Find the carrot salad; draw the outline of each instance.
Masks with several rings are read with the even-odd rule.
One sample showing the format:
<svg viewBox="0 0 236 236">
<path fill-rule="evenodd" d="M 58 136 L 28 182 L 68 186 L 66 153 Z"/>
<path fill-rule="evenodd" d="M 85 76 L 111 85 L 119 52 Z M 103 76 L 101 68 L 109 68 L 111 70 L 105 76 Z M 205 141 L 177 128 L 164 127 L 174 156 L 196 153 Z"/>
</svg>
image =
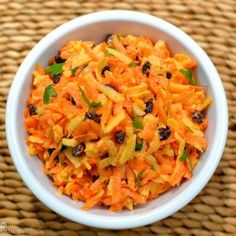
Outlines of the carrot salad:
<svg viewBox="0 0 236 236">
<path fill-rule="evenodd" d="M 197 163 L 201 153 L 207 148 L 207 141 L 204 135 L 208 122 L 204 115 L 204 111 L 211 102 L 204 90 L 198 83 L 194 75 L 194 70 L 198 64 L 186 54 L 171 54 L 165 42 L 160 40 L 154 43 L 148 38 L 130 35 L 124 36 L 116 34 L 107 36 L 104 42 L 96 45 L 90 41 L 69 41 L 49 62 L 45 68 L 38 64 L 33 74 L 33 85 L 27 101 L 27 106 L 24 112 L 27 135 L 28 153 L 33 156 L 38 156 L 42 162 L 44 172 L 50 177 L 60 193 L 69 196 L 74 200 L 84 202 L 83 209 L 88 210 L 95 206 L 106 206 L 113 211 L 119 211 L 125 208 L 132 210 L 134 206 L 143 204 L 172 188 L 191 178 L 193 169 Z"/>
</svg>

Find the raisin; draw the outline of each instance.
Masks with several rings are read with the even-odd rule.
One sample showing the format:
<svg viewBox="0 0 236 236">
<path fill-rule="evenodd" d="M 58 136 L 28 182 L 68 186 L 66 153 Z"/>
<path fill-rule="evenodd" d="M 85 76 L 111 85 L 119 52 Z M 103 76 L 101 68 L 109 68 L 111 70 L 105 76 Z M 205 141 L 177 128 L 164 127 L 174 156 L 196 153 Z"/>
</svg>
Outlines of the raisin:
<svg viewBox="0 0 236 236">
<path fill-rule="evenodd" d="M 63 145 L 62 145 L 60 150 L 61 152 L 65 150 L 67 147 Z"/>
<path fill-rule="evenodd" d="M 76 157 L 82 157 L 80 156 L 84 155 L 85 151 L 84 153 L 85 148 L 85 144 L 83 143 L 81 143 L 76 146 L 72 148 L 72 155 Z"/>
<path fill-rule="evenodd" d="M 192 118 L 193 122 L 200 124 L 203 122 L 204 117 L 202 113 L 200 112 L 202 111 L 197 111 L 197 110 L 192 113 Z"/>
<path fill-rule="evenodd" d="M 146 61 L 142 67 L 142 73 L 147 75 L 148 77 L 149 75 L 151 65 L 149 61 L 147 61 L 147 63 Z"/>
<path fill-rule="evenodd" d="M 125 135 L 126 135 L 124 131 L 118 131 L 114 134 L 115 140 L 118 144 L 123 144 L 125 139 Z"/>
<path fill-rule="evenodd" d="M 92 181 L 94 182 L 100 177 L 98 175 L 92 175 Z"/>
<path fill-rule="evenodd" d="M 228 127 L 233 131 L 236 131 L 236 124 L 233 124 Z"/>
<path fill-rule="evenodd" d="M 37 115 L 37 110 L 35 105 L 33 104 L 29 104 L 28 107 L 30 116 L 35 115 Z"/>
<path fill-rule="evenodd" d="M 107 65 L 102 69 L 101 74 L 102 75 L 104 76 L 105 72 L 106 71 L 110 71 L 110 67 Z"/>
<path fill-rule="evenodd" d="M 166 77 L 167 79 L 171 79 L 172 77 L 172 73 L 168 71 L 166 73 Z"/>
<path fill-rule="evenodd" d="M 60 80 L 60 76 L 62 75 L 58 74 L 57 75 L 53 75 L 50 77 L 54 84 L 57 84 Z"/>
<path fill-rule="evenodd" d="M 92 49 L 95 48 L 96 44 L 94 42 L 91 47 Z"/>
<path fill-rule="evenodd" d="M 153 109 L 153 100 L 151 99 L 146 102 L 146 107 L 144 111 L 146 114 L 149 113 L 151 113 Z"/>
<path fill-rule="evenodd" d="M 108 152 L 104 154 L 101 156 L 101 160 L 102 159 L 109 157 L 109 153 Z"/>
<path fill-rule="evenodd" d="M 54 148 L 50 148 L 49 147 L 48 152 L 51 157 L 52 152 L 56 149 Z"/>
<path fill-rule="evenodd" d="M 65 59 L 64 59 L 57 55 L 57 56 L 54 57 L 56 63 L 63 63 L 67 60 Z"/>
<path fill-rule="evenodd" d="M 72 105 L 76 105 L 76 103 L 74 99 L 73 98 L 72 96 L 71 98 L 71 103 Z"/>
<path fill-rule="evenodd" d="M 90 119 L 97 123 L 100 123 L 100 119 L 101 115 L 99 115 L 94 112 L 91 112 L 89 111 L 85 113 L 85 118 Z"/>
<path fill-rule="evenodd" d="M 54 160 L 55 160 L 58 164 L 60 160 L 58 155 L 57 155 Z"/>
<path fill-rule="evenodd" d="M 168 139 L 171 134 L 171 131 L 169 127 L 167 126 L 165 127 L 160 128 L 159 127 L 158 132 L 160 136 L 160 140 L 164 140 Z"/>
<path fill-rule="evenodd" d="M 112 41 L 112 34 L 107 34 L 105 38 L 105 42 L 107 43 L 111 43 Z"/>
</svg>

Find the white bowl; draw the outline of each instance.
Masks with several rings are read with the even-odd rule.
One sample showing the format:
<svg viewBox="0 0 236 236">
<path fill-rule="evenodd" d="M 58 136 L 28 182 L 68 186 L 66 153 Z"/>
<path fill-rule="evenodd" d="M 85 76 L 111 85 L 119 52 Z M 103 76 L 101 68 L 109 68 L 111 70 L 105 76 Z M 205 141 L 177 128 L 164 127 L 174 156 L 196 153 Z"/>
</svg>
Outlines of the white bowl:
<svg viewBox="0 0 236 236">
<path fill-rule="evenodd" d="M 226 140 L 228 119 L 226 96 L 222 84 L 221 80 L 214 66 L 209 58 L 203 50 L 187 35 L 179 29 L 163 20 L 143 13 L 128 11 L 104 11 L 83 16 L 72 20 L 62 25 L 54 30 L 42 39 L 32 50 L 25 59 L 17 72 L 10 91 L 7 104 L 6 119 L 6 126 L 7 138 L 12 158 L 18 171 L 26 184 L 31 190 L 37 198 L 54 211 L 67 218 L 80 223 L 91 226 L 110 229 L 120 229 L 136 227 L 146 225 L 162 219 L 172 214 L 180 209 L 192 200 L 202 189 L 208 182 L 220 161 Z M 150 37 L 154 41 L 161 39 L 167 42 L 172 52 L 183 52 L 188 54 L 197 60 L 198 66 L 196 71 L 197 77 L 201 84 L 207 86 L 208 94 L 213 99 L 213 103 L 208 110 L 207 117 L 209 121 L 209 125 L 206 132 L 206 136 L 209 143 L 207 150 L 202 155 L 199 162 L 194 170 L 192 179 L 171 190 L 154 200 L 150 201 L 145 205 L 137 208 L 130 212 L 125 210 L 118 213 L 113 213 L 104 208 L 96 208 L 89 211 L 84 211 L 80 209 L 82 203 L 72 201 L 69 197 L 59 195 L 56 188 L 52 184 L 51 180 L 43 173 L 42 166 L 38 158 L 29 157 L 25 140 L 26 133 L 23 123 L 24 119 L 23 114 L 23 110 L 26 105 L 26 98 L 28 97 L 32 81 L 32 73 L 36 63 L 46 66 L 49 58 L 55 55 L 60 48 L 70 40 L 91 40 L 97 42 L 102 41 L 108 33 L 113 33 L 142 35 Z"/>
</svg>

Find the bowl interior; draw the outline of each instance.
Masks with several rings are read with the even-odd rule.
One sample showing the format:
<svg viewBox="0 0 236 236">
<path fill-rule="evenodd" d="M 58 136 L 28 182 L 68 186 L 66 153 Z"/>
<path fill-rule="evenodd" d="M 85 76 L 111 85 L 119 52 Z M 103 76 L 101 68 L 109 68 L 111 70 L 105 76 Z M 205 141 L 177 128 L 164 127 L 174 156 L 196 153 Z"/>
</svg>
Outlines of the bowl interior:
<svg viewBox="0 0 236 236">
<path fill-rule="evenodd" d="M 25 78 L 20 85 L 21 93 L 16 95 L 16 110 L 17 118 L 15 121 L 17 126 L 16 139 L 18 140 L 16 162 L 21 160 L 21 165 L 25 165 L 24 170 L 29 172 L 31 176 L 34 176 L 35 180 L 40 189 L 45 189 L 43 195 L 51 199 L 51 204 L 54 209 L 61 207 L 61 213 L 65 207 L 74 215 L 72 219 L 76 220 L 76 214 L 78 218 L 82 215 L 87 216 L 107 216 L 109 220 L 107 223 L 120 220 L 120 216 L 128 218 L 134 216 L 142 217 L 148 212 L 155 208 L 155 212 L 162 211 L 168 208 L 168 204 L 176 204 L 178 194 L 182 199 L 178 198 L 178 202 L 184 200 L 187 196 L 182 193 L 192 184 L 198 185 L 200 173 L 203 167 L 210 164 L 208 158 L 211 147 L 215 140 L 215 133 L 217 121 L 216 110 L 216 103 L 213 103 L 208 110 L 207 117 L 210 121 L 206 134 L 209 144 L 207 151 L 202 154 L 199 162 L 193 172 L 193 178 L 159 197 L 157 199 L 150 201 L 145 205 L 137 208 L 133 211 L 123 211 L 119 213 L 112 213 L 103 208 L 98 207 L 89 211 L 81 213 L 80 208 L 82 203 L 73 201 L 68 197 L 58 195 L 56 188 L 52 184 L 51 180 L 43 173 L 41 162 L 36 158 L 30 157 L 27 153 L 27 147 L 25 143 L 25 139 L 26 133 L 23 125 L 24 119 L 22 115 L 30 89 L 32 81 L 32 73 L 37 63 L 46 66 L 49 58 L 56 54 L 61 47 L 71 40 L 89 40 L 97 42 L 101 42 L 108 33 L 119 33 L 123 35 L 129 34 L 149 36 L 154 42 L 160 39 L 166 41 L 172 53 L 183 52 L 198 60 L 198 66 L 196 70 L 196 74 L 197 78 L 202 85 L 206 86 L 208 95 L 214 99 L 216 95 L 213 89 L 213 81 L 209 77 L 202 61 L 196 53 L 184 42 L 171 36 L 170 32 L 160 29 L 156 26 L 143 23 L 125 20 L 101 21 L 103 20 L 89 24 L 85 24 L 79 27 L 75 27 L 70 30 L 61 30 L 60 36 L 55 36 L 54 40 L 49 41 L 40 51 L 37 51 L 37 55 L 31 57 L 26 68 L 20 75 Z M 189 195 L 189 192 L 184 193 Z"/>
</svg>

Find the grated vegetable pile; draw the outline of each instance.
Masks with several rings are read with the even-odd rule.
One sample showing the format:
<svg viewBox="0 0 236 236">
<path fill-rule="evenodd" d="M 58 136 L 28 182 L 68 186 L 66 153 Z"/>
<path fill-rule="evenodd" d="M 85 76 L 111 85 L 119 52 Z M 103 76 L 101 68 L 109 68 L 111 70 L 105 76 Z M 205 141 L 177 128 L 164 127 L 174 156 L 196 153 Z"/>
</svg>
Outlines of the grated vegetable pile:
<svg viewBox="0 0 236 236">
<path fill-rule="evenodd" d="M 33 83 L 24 113 L 27 136 L 28 151 L 30 155 L 39 157 L 43 164 L 43 171 L 50 177 L 60 193 L 69 196 L 76 201 L 84 201 L 83 209 L 88 210 L 95 206 L 106 206 L 113 211 L 119 211 L 125 208 L 132 210 L 134 206 L 145 203 L 186 180 L 191 178 L 193 169 L 197 163 L 201 153 L 207 148 L 207 141 L 204 136 L 204 132 L 207 127 L 208 122 L 203 112 L 211 102 L 204 90 L 197 82 L 194 73 L 197 63 L 187 55 L 181 53 L 172 55 L 164 41 L 159 40 L 155 44 L 148 38 L 140 36 L 114 34 L 107 36 L 103 43 L 98 44 L 88 41 L 70 41 L 59 51 L 58 55 L 50 58 L 47 68 L 37 65 L 33 75 Z"/>
</svg>

